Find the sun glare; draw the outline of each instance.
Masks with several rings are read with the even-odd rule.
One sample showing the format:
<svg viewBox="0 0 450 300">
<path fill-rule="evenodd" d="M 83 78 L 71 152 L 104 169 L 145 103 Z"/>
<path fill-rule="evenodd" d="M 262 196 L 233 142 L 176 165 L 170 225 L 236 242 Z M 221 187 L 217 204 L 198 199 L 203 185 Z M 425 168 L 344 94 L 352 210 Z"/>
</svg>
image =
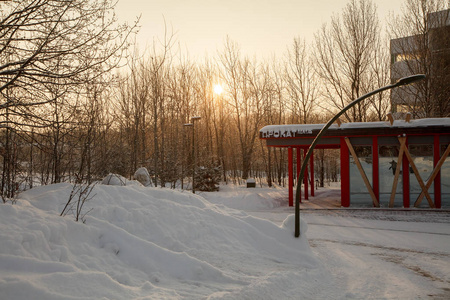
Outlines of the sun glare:
<svg viewBox="0 0 450 300">
<path fill-rule="evenodd" d="M 218 95 L 220 95 L 223 91 L 223 89 L 221 85 L 220 84 L 216 84 L 215 86 L 214 84 L 214 93 Z"/>
</svg>

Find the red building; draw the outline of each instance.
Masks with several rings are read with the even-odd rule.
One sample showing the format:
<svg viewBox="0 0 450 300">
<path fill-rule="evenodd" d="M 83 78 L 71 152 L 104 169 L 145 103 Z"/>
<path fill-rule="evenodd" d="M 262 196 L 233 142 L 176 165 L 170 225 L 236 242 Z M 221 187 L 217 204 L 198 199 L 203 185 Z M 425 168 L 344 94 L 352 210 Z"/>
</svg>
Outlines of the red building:
<svg viewBox="0 0 450 300">
<path fill-rule="evenodd" d="M 366 204 L 378 207 L 422 207 L 433 208 L 450 207 L 450 118 L 434 118 L 407 121 L 399 120 L 388 122 L 344 123 L 340 125 L 333 124 L 321 138 L 315 149 L 340 149 L 341 206 L 348 207 L 353 204 Z M 274 125 L 266 126 L 260 130 L 260 138 L 265 139 L 268 147 L 281 147 L 288 148 L 289 166 L 289 205 L 293 206 L 294 169 L 299 171 L 302 157 L 302 150 L 304 155 L 317 134 L 322 128 L 324 124 L 311 124 L 307 125 Z M 304 175 L 304 197 L 314 196 L 314 160 L 311 156 L 309 171 Z M 294 167 L 294 151 L 298 161 Z"/>
</svg>

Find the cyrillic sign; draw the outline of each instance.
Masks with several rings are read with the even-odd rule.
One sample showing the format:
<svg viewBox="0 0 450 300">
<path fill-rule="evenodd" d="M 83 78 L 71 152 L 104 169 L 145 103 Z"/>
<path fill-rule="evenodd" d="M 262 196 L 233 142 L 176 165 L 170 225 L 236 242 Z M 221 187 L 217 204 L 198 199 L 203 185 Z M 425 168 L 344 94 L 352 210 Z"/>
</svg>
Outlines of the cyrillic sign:
<svg viewBox="0 0 450 300">
<path fill-rule="evenodd" d="M 276 130 L 272 131 L 268 130 L 270 131 L 265 131 L 261 132 L 261 138 L 282 138 L 297 137 L 301 135 L 308 135 L 312 134 L 312 130 Z"/>
</svg>

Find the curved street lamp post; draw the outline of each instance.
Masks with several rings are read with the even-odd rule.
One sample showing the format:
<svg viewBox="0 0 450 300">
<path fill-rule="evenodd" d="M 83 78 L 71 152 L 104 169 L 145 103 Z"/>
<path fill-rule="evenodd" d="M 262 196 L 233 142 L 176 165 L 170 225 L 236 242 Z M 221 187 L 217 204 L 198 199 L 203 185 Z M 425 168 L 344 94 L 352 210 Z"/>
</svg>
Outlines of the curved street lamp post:
<svg viewBox="0 0 450 300">
<path fill-rule="evenodd" d="M 356 99 L 350 103 L 346 106 L 331 119 L 328 122 L 320 131 L 316 137 L 311 144 L 304 158 L 301 168 L 299 176 L 297 180 L 296 194 L 295 209 L 295 236 L 297 239 L 300 235 L 300 199 L 301 185 L 308 162 L 313 152 L 314 148 L 318 142 L 320 138 L 327 130 L 343 113 L 363 100 L 380 92 L 397 87 L 410 84 L 415 82 L 421 80 L 425 79 L 425 75 L 421 74 L 417 74 L 399 79 L 396 83 L 385 86 L 368 93 Z"/>
</svg>

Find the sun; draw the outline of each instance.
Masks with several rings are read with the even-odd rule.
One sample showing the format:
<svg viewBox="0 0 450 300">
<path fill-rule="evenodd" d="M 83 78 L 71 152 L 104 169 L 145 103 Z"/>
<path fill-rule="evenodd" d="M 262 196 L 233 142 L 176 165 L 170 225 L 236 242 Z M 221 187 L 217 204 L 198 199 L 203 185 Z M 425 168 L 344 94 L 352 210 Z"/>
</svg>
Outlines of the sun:
<svg viewBox="0 0 450 300">
<path fill-rule="evenodd" d="M 222 87 L 220 84 L 215 84 L 214 87 L 214 93 L 218 95 L 219 95 L 223 92 L 223 88 Z"/>
</svg>

